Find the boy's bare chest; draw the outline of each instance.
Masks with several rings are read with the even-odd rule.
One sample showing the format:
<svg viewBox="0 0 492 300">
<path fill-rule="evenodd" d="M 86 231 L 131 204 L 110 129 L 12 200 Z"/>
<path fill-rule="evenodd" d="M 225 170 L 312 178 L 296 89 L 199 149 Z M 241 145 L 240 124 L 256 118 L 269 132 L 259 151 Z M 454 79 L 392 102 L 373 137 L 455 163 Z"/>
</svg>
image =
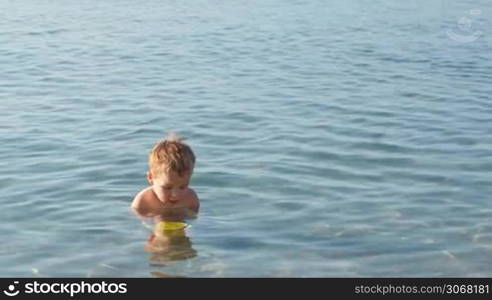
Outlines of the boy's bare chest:
<svg viewBox="0 0 492 300">
<path fill-rule="evenodd" d="M 146 193 L 144 197 L 144 202 L 145 206 L 147 209 L 156 210 L 168 208 L 172 208 L 181 207 L 189 205 L 189 197 L 181 197 L 175 201 L 168 201 L 164 202 L 160 201 L 151 188 Z"/>
</svg>

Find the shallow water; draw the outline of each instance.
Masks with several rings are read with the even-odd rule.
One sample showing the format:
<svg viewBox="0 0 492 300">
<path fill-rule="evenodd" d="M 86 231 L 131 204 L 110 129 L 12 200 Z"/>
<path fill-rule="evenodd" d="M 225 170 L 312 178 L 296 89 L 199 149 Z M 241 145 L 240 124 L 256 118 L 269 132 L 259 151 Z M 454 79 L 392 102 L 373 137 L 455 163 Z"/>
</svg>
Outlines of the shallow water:
<svg viewBox="0 0 492 300">
<path fill-rule="evenodd" d="M 320 1 L 269 0 L 263 1 L 137 1 L 15 1 L 0 1 L 0 211 L 2 244 L 0 248 L 1 276 L 97 276 L 290 277 L 397 276 L 492 276 L 492 121 L 491 4 L 487 1 Z M 187 137 L 198 158 L 192 185 L 203 201 L 200 216 L 176 243 L 155 255 L 145 251 L 150 231 L 130 213 L 129 206 L 134 195 L 145 186 L 146 159 L 149 149 L 171 129 Z M 450 30 L 466 38 L 474 31 L 483 33 L 473 42 L 457 41 L 447 34 Z M 473 27 L 465 31 L 457 22 L 464 17 L 473 20 Z"/>
</svg>

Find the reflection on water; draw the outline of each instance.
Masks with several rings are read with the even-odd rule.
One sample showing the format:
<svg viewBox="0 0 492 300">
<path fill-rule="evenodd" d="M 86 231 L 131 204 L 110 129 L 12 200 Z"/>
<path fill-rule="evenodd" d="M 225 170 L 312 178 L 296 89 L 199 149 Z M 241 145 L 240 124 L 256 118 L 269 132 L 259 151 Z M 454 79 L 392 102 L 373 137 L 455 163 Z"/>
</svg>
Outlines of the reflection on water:
<svg viewBox="0 0 492 300">
<path fill-rule="evenodd" d="M 150 266 L 159 268 L 166 267 L 169 262 L 185 260 L 197 256 L 197 251 L 193 249 L 191 240 L 186 234 L 186 230 L 190 225 L 185 222 L 185 220 L 196 219 L 197 213 L 185 207 L 163 207 L 158 213 L 154 213 L 150 215 L 143 215 L 134 209 L 134 213 L 143 221 L 143 225 L 153 230 L 145 246 L 145 251 L 151 254 L 150 259 Z M 155 271 L 150 274 L 157 277 L 175 277 L 164 273 Z"/>
<path fill-rule="evenodd" d="M 160 278 L 187 278 L 184 276 L 178 276 L 170 275 L 165 273 L 159 272 L 150 272 L 150 273 L 153 277 Z"/>
<path fill-rule="evenodd" d="M 197 256 L 197 251 L 192 247 L 192 243 L 190 239 L 186 234 L 185 229 L 163 230 L 161 225 L 165 222 L 160 223 L 156 224 L 155 229 L 149 238 L 145 247 L 145 250 L 151 254 L 149 259 L 152 267 L 165 267 L 167 262 L 185 260 Z"/>
</svg>

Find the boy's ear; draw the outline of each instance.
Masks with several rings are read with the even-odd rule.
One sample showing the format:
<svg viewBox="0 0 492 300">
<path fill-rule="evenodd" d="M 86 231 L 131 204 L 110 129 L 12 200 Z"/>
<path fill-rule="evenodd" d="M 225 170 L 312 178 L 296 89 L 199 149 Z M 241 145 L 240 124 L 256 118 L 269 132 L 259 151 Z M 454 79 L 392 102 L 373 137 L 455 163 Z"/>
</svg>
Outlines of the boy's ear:
<svg viewBox="0 0 492 300">
<path fill-rule="evenodd" d="M 152 185 L 153 183 L 153 179 L 152 174 L 151 172 L 147 172 L 147 177 L 148 183 Z"/>
</svg>

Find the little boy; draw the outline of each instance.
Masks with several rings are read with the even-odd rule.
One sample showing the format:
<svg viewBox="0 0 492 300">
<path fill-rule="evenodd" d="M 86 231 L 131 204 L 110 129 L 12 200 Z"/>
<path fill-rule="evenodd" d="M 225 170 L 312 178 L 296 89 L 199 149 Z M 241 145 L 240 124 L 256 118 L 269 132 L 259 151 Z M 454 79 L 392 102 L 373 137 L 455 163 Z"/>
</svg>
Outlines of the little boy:
<svg viewBox="0 0 492 300">
<path fill-rule="evenodd" d="M 195 162 L 195 156 L 190 147 L 182 142 L 183 139 L 172 133 L 166 140 L 161 141 L 155 145 L 150 154 L 149 159 L 149 172 L 147 172 L 147 177 L 148 181 L 151 186 L 141 191 L 135 198 L 132 204 L 132 208 L 140 217 L 157 217 L 161 220 L 173 220 L 177 221 L 183 218 L 183 211 L 190 211 L 196 214 L 199 209 L 199 200 L 194 190 L 188 187 L 192 175 Z"/>
</svg>

